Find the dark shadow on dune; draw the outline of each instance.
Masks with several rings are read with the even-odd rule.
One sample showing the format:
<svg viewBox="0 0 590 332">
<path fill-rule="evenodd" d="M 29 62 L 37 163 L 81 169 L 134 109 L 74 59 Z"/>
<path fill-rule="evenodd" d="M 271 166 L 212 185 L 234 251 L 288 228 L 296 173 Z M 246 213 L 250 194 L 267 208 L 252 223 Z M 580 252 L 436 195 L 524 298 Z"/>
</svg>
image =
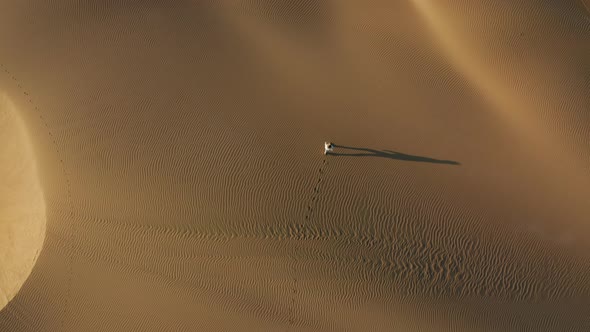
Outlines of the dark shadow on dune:
<svg viewBox="0 0 590 332">
<path fill-rule="evenodd" d="M 346 146 L 338 145 L 334 144 L 334 152 L 329 153 L 330 155 L 335 156 L 364 157 L 378 157 L 396 160 L 427 163 L 457 165 L 462 165 L 458 162 L 449 160 L 440 160 L 432 158 L 420 156 L 406 154 L 399 152 L 388 150 L 378 150 L 366 148 Z M 353 152 L 337 152 L 344 149 L 348 150 Z"/>
</svg>

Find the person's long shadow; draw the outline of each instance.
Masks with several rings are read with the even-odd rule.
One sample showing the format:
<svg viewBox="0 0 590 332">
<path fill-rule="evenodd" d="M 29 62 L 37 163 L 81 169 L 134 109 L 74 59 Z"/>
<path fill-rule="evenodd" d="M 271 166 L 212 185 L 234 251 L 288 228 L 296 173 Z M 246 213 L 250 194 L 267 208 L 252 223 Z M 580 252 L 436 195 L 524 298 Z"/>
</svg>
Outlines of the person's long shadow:
<svg viewBox="0 0 590 332">
<path fill-rule="evenodd" d="M 378 157 L 390 159 L 417 162 L 440 164 L 457 165 L 461 165 L 460 163 L 455 161 L 449 160 L 440 160 L 427 157 L 406 154 L 399 152 L 388 150 L 378 150 L 366 148 L 356 147 L 338 145 L 334 145 L 335 150 L 345 149 L 360 152 L 346 152 L 344 153 L 333 151 L 328 154 L 335 156 L 366 157 Z"/>
</svg>

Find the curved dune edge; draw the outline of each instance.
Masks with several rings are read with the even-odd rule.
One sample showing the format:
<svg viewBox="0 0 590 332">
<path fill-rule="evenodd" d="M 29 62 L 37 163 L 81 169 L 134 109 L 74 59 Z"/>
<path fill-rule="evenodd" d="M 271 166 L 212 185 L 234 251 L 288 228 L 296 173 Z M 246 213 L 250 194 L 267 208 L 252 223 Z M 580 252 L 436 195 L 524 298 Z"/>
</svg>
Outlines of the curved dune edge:
<svg viewBox="0 0 590 332">
<path fill-rule="evenodd" d="M 14 106 L 5 95 L 0 93 L 0 150 L 0 309 L 4 308 L 15 296 L 30 274 L 36 261 L 44 242 L 46 226 L 45 202 L 38 176 L 33 150 L 28 138 L 25 127 L 18 115 Z"/>
</svg>

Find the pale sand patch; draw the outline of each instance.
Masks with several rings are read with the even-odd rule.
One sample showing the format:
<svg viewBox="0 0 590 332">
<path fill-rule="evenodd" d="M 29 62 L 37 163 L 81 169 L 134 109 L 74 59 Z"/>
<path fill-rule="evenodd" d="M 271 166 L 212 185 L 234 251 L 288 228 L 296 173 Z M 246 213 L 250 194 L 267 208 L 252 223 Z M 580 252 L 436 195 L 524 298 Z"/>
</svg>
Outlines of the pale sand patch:
<svg viewBox="0 0 590 332">
<path fill-rule="evenodd" d="M 36 164 L 33 151 L 24 126 L 13 105 L 6 96 L 0 96 L 0 151 L 0 308 L 4 307 L 17 293 L 32 271 L 44 241 L 46 225 L 45 205 L 43 194 L 37 174 Z"/>
</svg>

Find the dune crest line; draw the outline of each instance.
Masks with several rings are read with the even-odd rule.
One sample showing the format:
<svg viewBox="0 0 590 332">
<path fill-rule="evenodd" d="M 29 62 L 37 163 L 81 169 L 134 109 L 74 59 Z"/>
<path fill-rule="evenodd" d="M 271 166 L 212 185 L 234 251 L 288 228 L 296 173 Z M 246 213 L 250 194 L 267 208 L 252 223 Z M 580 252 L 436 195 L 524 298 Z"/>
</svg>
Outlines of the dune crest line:
<svg viewBox="0 0 590 332">
<path fill-rule="evenodd" d="M 45 199 L 37 170 L 37 163 L 28 133 L 16 107 L 6 95 L 0 92 L 0 263 L 0 309 L 7 305 L 16 295 L 31 273 L 43 246 L 46 232 L 46 206 Z"/>
</svg>

